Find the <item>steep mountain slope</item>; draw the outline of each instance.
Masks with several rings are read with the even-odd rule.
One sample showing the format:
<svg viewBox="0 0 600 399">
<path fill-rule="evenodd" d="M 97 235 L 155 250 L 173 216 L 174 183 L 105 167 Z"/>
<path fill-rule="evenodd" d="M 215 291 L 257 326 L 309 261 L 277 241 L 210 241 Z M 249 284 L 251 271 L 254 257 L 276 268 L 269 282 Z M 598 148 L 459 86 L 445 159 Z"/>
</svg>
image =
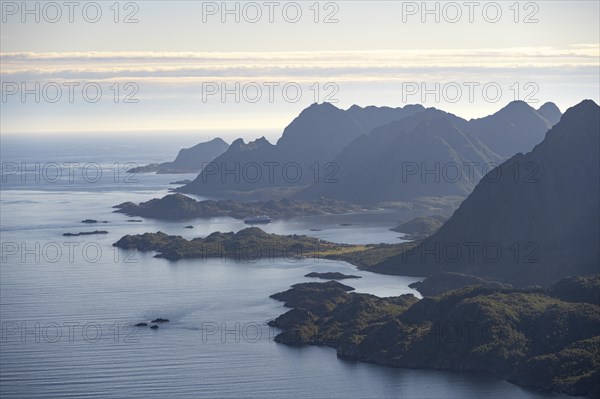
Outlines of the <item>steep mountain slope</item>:
<svg viewBox="0 0 600 399">
<path fill-rule="evenodd" d="M 410 105 L 410 104 L 403 107 L 394 108 L 388 107 L 379 107 L 373 106 L 361 107 L 357 105 L 354 105 L 345 112 L 361 126 L 364 132 L 368 133 L 375 128 L 396 121 L 423 111 L 426 109 L 420 104 Z"/>
<path fill-rule="evenodd" d="M 347 146 L 334 161 L 339 171 L 337 181 L 331 182 L 324 181 L 316 183 L 297 196 L 301 198 L 327 197 L 334 198 L 343 198 L 357 202 L 370 203 L 389 201 L 411 200 L 421 196 L 446 196 L 453 195 L 466 196 L 471 192 L 487 165 L 500 162 L 501 158 L 491 151 L 476 138 L 467 133 L 468 122 L 454 115 L 431 108 L 414 115 L 375 129 L 368 135 L 363 135 Z"/>
<path fill-rule="evenodd" d="M 508 158 L 519 152 L 529 152 L 534 146 L 542 141 L 546 132 L 552 127 L 553 123 L 546 119 L 533 108 L 523 101 L 513 101 L 497 112 L 493 114 L 483 118 L 471 120 L 469 123 L 469 131 L 491 149 L 504 158 Z M 552 115 L 548 105 L 544 110 Z"/>
<path fill-rule="evenodd" d="M 516 155 L 487 174 L 454 214 L 436 233 L 419 244 L 414 250 L 380 263 L 373 270 L 387 273 L 429 275 L 438 271 L 456 272 L 514 284 L 520 286 L 535 284 L 547 286 L 566 276 L 598 273 L 600 239 L 599 228 L 599 161 L 600 107 L 591 100 L 587 100 L 567 110 L 561 119 L 547 134 L 544 140 L 529 153 Z"/>
</svg>

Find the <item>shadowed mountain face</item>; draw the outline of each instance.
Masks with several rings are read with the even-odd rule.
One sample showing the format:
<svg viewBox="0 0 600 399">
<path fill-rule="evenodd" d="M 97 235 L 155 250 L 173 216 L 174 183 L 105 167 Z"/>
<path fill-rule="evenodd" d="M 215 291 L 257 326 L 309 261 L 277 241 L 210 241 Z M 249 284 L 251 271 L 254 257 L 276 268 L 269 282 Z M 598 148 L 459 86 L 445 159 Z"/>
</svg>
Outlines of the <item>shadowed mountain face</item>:
<svg viewBox="0 0 600 399">
<path fill-rule="evenodd" d="M 354 105 L 345 112 L 362 127 L 364 132 L 368 133 L 375 128 L 404 118 L 416 114 L 425 110 L 423 106 L 419 104 L 407 105 L 402 108 L 380 107 L 372 106 L 362 107 Z"/>
<path fill-rule="evenodd" d="M 299 195 L 300 198 L 310 198 L 323 196 L 365 203 L 373 203 L 389 201 L 409 201 L 421 196 L 466 196 L 471 192 L 479 180 L 490 170 L 507 157 L 498 154 L 506 152 L 505 142 L 512 142 L 509 156 L 519 151 L 527 151 L 543 139 L 543 135 L 551 125 L 532 108 L 521 102 L 514 102 L 495 114 L 481 120 L 467 121 L 454 115 L 432 108 L 403 119 L 375 129 L 368 135 L 361 136 L 345 148 L 335 160 L 340 175 L 335 183 L 321 182 L 314 184 Z M 487 138 L 493 147 L 484 143 Z M 521 137 L 529 137 L 526 141 Z"/>
<path fill-rule="evenodd" d="M 556 123 L 549 120 L 523 101 L 514 101 L 499 111 L 492 115 L 480 119 L 470 120 L 469 125 L 469 131 L 491 149 L 504 158 L 508 158 L 520 152 L 527 152 L 543 140 L 545 133 Z M 544 109 L 551 119 L 557 121 L 560 117 L 560 110 L 556 114 L 557 107 L 554 111 L 548 102 Z"/>
<path fill-rule="evenodd" d="M 304 110 L 285 129 L 282 136 L 274 146 L 263 137 L 247 144 L 241 139 L 234 141 L 227 152 L 215 159 L 211 166 L 201 173 L 195 181 L 180 189 L 181 192 L 228 197 L 233 192 L 245 192 L 275 187 L 292 187 L 298 189 L 322 178 L 322 174 L 336 174 L 335 167 L 325 165 L 334 159 L 344 147 L 361 135 L 367 133 L 373 128 L 410 115 L 423 110 L 422 106 L 408 106 L 403 108 L 351 107 L 347 112 L 327 103 L 313 105 Z"/>
<path fill-rule="evenodd" d="M 470 193 L 481 177 L 503 160 L 517 153 L 531 150 L 543 137 L 552 124 L 533 108 L 521 101 L 514 101 L 494 114 L 481 119 L 467 121 L 454 115 L 432 108 L 426 109 L 418 105 L 409 105 L 403 108 L 353 106 L 345 112 L 328 103 L 313 105 L 303 111 L 284 131 L 282 136 L 275 145 L 262 138 L 247 144 L 239 138 L 193 182 L 179 189 L 180 192 L 221 197 L 236 197 L 264 195 L 296 195 L 302 199 L 328 197 L 363 203 L 374 203 L 390 201 L 410 201 L 422 197 L 464 197 Z M 556 107 L 549 103 L 540 108 L 551 119 L 561 114 Z"/>
<path fill-rule="evenodd" d="M 598 273 L 599 259 L 599 168 L 600 107 L 592 101 L 586 100 L 567 111 L 558 123 L 547 134 L 544 140 L 529 153 L 516 155 L 493 170 L 479 183 L 473 192 L 437 233 L 426 239 L 409 252 L 383 262 L 375 267 L 376 271 L 399 274 L 429 275 L 438 271 L 456 272 L 514 284 L 520 286 L 535 284 L 547 286 L 566 276 Z"/>
</svg>

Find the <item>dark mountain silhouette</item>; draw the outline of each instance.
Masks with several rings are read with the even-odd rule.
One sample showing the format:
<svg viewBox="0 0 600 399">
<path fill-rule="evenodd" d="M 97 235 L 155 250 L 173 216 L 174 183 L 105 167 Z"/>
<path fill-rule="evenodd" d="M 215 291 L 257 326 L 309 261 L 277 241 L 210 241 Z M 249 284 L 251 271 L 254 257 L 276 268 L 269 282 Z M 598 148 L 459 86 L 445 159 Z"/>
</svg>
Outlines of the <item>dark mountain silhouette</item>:
<svg viewBox="0 0 600 399">
<path fill-rule="evenodd" d="M 312 105 L 301 112 L 285 129 L 281 137 L 275 145 L 262 138 L 247 144 L 241 139 L 234 141 L 228 151 L 214 160 L 213 167 L 203 172 L 191 183 L 180 189 L 180 192 L 228 197 L 235 193 L 274 187 L 289 187 L 300 188 L 320 179 L 325 170 L 327 162 L 333 161 L 342 149 L 359 136 L 369 132 L 373 127 L 410 115 L 423 109 L 421 106 L 409 106 L 402 108 L 353 107 L 346 112 L 328 103 Z"/>
<path fill-rule="evenodd" d="M 354 105 L 345 112 L 362 127 L 365 133 L 368 133 L 375 128 L 404 118 L 426 110 L 422 105 L 418 104 L 413 105 L 409 104 L 402 108 L 380 107 L 373 106 L 361 107 L 357 105 Z"/>
<path fill-rule="evenodd" d="M 534 146 L 542 141 L 546 132 L 556 123 L 548 120 L 525 102 L 523 101 L 513 101 L 497 112 L 484 118 L 474 119 L 469 122 L 469 131 L 491 149 L 505 159 L 510 157 L 519 152 L 527 152 L 532 150 Z M 548 113 L 554 118 L 557 115 L 553 115 L 548 109 Z"/>
<path fill-rule="evenodd" d="M 568 110 L 561 119 L 547 134 L 544 140 L 529 153 L 516 155 L 489 173 L 438 232 L 423 241 L 412 250 L 384 261 L 374 267 L 375 271 L 397 274 L 430 275 L 440 271 L 461 273 L 521 286 L 534 284 L 548 286 L 567 276 L 598 273 L 600 236 L 599 231 L 599 163 L 600 107 L 591 100 L 586 100 Z"/>
<path fill-rule="evenodd" d="M 174 161 L 157 164 L 153 164 L 131 169 L 127 172 L 140 173 L 155 172 L 161 174 L 200 172 L 206 163 L 210 162 L 227 150 L 229 146 L 225 141 L 220 138 L 216 138 L 210 141 L 200 143 L 192 147 L 181 149 Z"/>
<path fill-rule="evenodd" d="M 454 195 L 465 196 L 469 194 L 485 171 L 486 165 L 499 163 L 502 159 L 490 150 L 476 138 L 466 132 L 468 125 L 467 121 L 454 115 L 431 108 L 414 115 L 375 129 L 368 135 L 363 135 L 347 146 L 335 160 L 339 170 L 337 181 L 332 183 L 324 181 L 314 184 L 299 195 L 300 198 L 326 197 L 350 199 L 355 202 L 370 203 L 411 200 L 421 196 L 445 196 Z"/>
<path fill-rule="evenodd" d="M 471 192 L 482 176 L 505 159 L 520 151 L 528 151 L 541 141 L 551 124 L 526 103 L 516 100 L 496 113 L 485 118 L 467 121 L 454 115 L 432 108 L 373 130 L 369 135 L 363 135 L 347 146 L 334 161 L 339 170 L 336 182 L 320 181 L 298 194 L 299 198 L 308 199 L 322 196 L 364 203 L 374 203 L 392 201 L 410 201 L 423 196 L 466 196 Z"/>
</svg>

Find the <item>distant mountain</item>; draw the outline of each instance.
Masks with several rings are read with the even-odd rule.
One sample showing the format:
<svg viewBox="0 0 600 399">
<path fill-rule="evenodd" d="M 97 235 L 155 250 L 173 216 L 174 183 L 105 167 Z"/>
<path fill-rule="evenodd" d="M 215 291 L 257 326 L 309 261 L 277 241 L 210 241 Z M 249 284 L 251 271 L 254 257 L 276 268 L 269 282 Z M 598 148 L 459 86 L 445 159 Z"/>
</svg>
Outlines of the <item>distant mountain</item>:
<svg viewBox="0 0 600 399">
<path fill-rule="evenodd" d="M 554 122 L 547 119 L 524 101 L 513 101 L 497 112 L 484 118 L 470 120 L 469 125 L 469 131 L 491 149 L 505 159 L 518 153 L 531 151 L 533 147 L 542 141 L 546 132 L 558 121 L 554 118 L 560 119 L 560 112 L 553 112 L 551 103 L 547 103 L 544 110 Z"/>
<path fill-rule="evenodd" d="M 235 140 L 227 151 L 215 159 L 212 167 L 204 171 L 193 182 L 178 190 L 185 193 L 225 197 L 248 196 L 249 191 L 280 187 L 302 188 L 330 173 L 336 173 L 325 165 L 334 159 L 344 147 L 361 135 L 369 132 L 373 127 L 388 123 L 392 120 L 403 118 L 424 109 L 420 106 L 408 106 L 403 108 L 351 107 L 347 112 L 328 103 L 310 105 L 284 129 L 282 136 L 275 145 L 268 142 L 264 137 L 246 144 L 242 139 Z"/>
<path fill-rule="evenodd" d="M 486 165 L 499 163 L 502 159 L 483 144 L 475 137 L 467 132 L 468 122 L 454 115 L 432 108 L 424 111 L 375 129 L 368 135 L 363 135 L 346 147 L 334 161 L 339 171 L 336 182 L 324 181 L 314 184 L 303 192 L 298 194 L 299 198 L 309 198 L 320 197 L 341 198 L 362 203 L 375 203 L 387 201 L 409 201 L 422 196 L 446 196 L 457 195 L 466 197 L 485 172 Z"/>
<path fill-rule="evenodd" d="M 372 203 L 396 201 L 411 201 L 423 196 L 443 197 L 448 196 L 467 196 L 484 175 L 503 160 L 519 152 L 529 151 L 543 139 L 551 124 L 534 109 L 522 101 L 514 101 L 496 113 L 485 118 L 467 121 L 452 114 L 431 108 L 375 129 L 368 135 L 362 135 L 344 149 L 334 161 L 339 171 L 335 182 L 320 181 L 298 194 L 299 198 L 308 199 L 322 196 L 364 203 Z"/>
<path fill-rule="evenodd" d="M 175 160 L 171 162 L 160 163 L 159 172 L 167 170 L 185 170 L 194 172 L 197 171 L 201 171 L 205 163 L 210 162 L 227 150 L 229 146 L 225 141 L 220 138 L 216 138 L 211 141 L 200 143 L 192 147 L 181 149 L 178 154 Z"/>
<path fill-rule="evenodd" d="M 546 102 L 536 111 L 553 125 L 559 122 L 562 115 L 560 110 L 554 103 L 550 102 Z"/>
<path fill-rule="evenodd" d="M 403 107 L 394 108 L 388 107 L 379 107 L 373 106 L 361 107 L 357 105 L 354 105 L 345 112 L 360 125 L 365 133 L 368 133 L 375 128 L 404 118 L 426 110 L 421 104 L 410 104 Z"/>
<path fill-rule="evenodd" d="M 200 143 L 192 147 L 181 149 L 174 161 L 157 164 L 156 163 L 131 169 L 127 172 L 136 173 L 142 173 L 155 172 L 159 174 L 186 173 L 200 172 L 206 163 L 210 162 L 227 150 L 229 146 L 225 141 L 220 138 L 216 138 L 210 141 Z"/>
<path fill-rule="evenodd" d="M 430 275 L 440 271 L 461 273 L 521 286 L 534 284 L 548 286 L 567 276 L 596 274 L 600 260 L 600 235 L 599 231 L 600 177 L 599 165 L 600 107 L 591 100 L 586 100 L 566 111 L 559 122 L 546 135 L 545 139 L 529 153 L 516 155 L 493 170 L 487 175 L 438 232 L 423 241 L 412 250 L 384 261 L 374 267 L 374 271 L 397 274 Z"/>
</svg>

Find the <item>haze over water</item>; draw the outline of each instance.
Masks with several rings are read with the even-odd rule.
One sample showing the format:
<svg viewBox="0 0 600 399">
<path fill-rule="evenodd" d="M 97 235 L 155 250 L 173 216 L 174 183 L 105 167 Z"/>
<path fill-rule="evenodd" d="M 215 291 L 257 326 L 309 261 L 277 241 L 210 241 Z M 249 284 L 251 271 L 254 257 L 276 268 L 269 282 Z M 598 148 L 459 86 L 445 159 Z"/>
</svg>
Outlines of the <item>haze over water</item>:
<svg viewBox="0 0 600 399">
<path fill-rule="evenodd" d="M 560 396 L 529 391 L 483 374 L 397 369 L 337 359 L 334 349 L 309 346 L 295 349 L 272 341 L 277 332 L 265 324 L 286 310 L 268 295 L 286 290 L 292 284 L 311 280 L 302 276 L 313 271 L 338 271 L 364 277 L 346 282 L 360 292 L 389 296 L 416 292 L 407 286 L 417 278 L 379 275 L 358 270 L 348 263 L 313 259 L 296 260 L 264 259 L 253 262 L 182 260 L 175 262 L 154 258 L 152 253 L 133 253 L 115 249 L 110 245 L 126 234 L 161 231 L 190 238 L 216 231 L 237 231 L 247 226 L 227 217 L 173 223 L 144 219 L 142 223 L 130 223 L 127 216 L 113 213 L 112 206 L 125 201 L 143 201 L 166 194 L 169 182 L 193 177 L 193 175 L 136 175 L 137 183 L 125 183 L 108 173 L 96 184 L 79 178 L 58 183 L 28 180 L 24 183 L 8 175 L 0 193 L 2 257 L 0 272 L 0 306 L 2 322 L 0 377 L 2 395 L 10 398 L 128 397 L 316 397 L 362 398 L 369 397 L 539 398 Z M 25 143 L 14 139 L 2 147 L 3 162 L 96 162 L 104 167 L 127 162 L 147 163 L 171 158 L 177 149 L 172 138 L 137 152 L 133 160 L 131 151 L 140 141 L 113 140 L 87 147 L 84 154 L 78 144 L 67 146 L 41 140 Z M 400 234 L 387 231 L 408 215 L 400 213 L 371 216 L 368 223 L 361 214 L 320 218 L 301 218 L 272 223 L 265 230 L 282 234 L 308 234 L 339 242 L 358 243 L 400 242 Z M 160 317 L 172 320 L 157 330 L 131 328 L 131 324 Z M 62 233 L 95 230 L 108 230 L 107 235 L 63 238 Z M 31 253 L 5 251 L 8 244 L 35 250 Z M 79 222 L 88 218 L 109 222 L 90 226 Z"/>
</svg>

